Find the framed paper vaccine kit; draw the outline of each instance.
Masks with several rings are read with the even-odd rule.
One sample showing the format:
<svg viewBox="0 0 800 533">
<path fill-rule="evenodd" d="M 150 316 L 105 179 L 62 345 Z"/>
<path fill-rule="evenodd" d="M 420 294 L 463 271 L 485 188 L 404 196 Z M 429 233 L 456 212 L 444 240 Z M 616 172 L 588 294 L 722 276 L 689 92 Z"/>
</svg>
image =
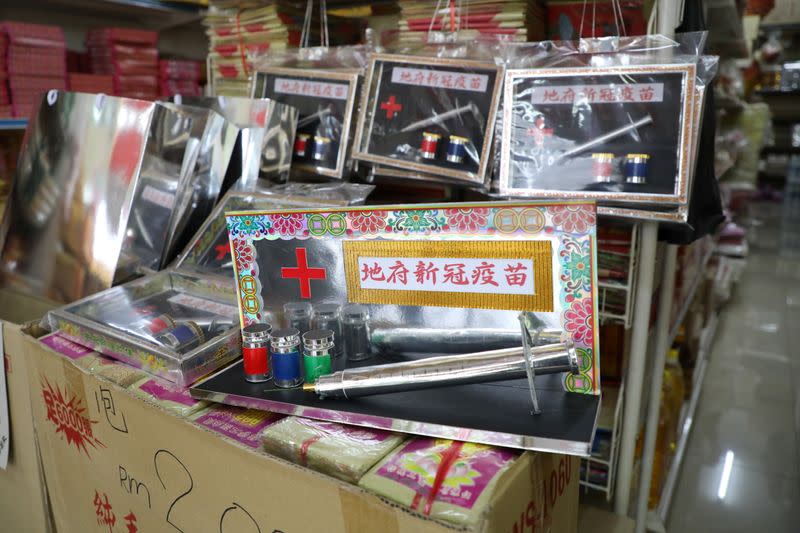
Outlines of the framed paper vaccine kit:
<svg viewBox="0 0 800 533">
<path fill-rule="evenodd" d="M 696 97 L 695 84 L 696 64 L 686 64 L 515 70 L 506 70 L 502 127 L 499 192 L 504 195 L 591 198 L 610 203 L 631 203 L 667 207 L 687 204 L 695 138 L 693 134 Z"/>
<path fill-rule="evenodd" d="M 234 256 L 240 323 L 246 336 L 269 338 L 272 367 L 259 372 L 263 382 L 254 382 L 240 361 L 192 387 L 195 398 L 365 426 L 528 449 L 559 449 L 569 453 L 588 454 L 596 421 L 599 396 L 599 361 L 597 328 L 595 254 L 596 209 L 592 202 L 484 203 L 256 211 L 227 214 L 229 238 Z M 442 356 L 457 363 L 470 361 L 476 352 L 518 350 L 529 341 L 540 348 L 566 346 L 571 358 L 567 368 L 537 369 L 534 406 L 528 380 L 517 376 L 510 381 L 464 384 L 356 397 L 325 398 L 318 387 L 324 379 L 309 365 L 309 350 L 327 349 L 326 372 L 366 371 L 390 363 L 424 364 Z M 286 375 L 287 359 L 302 357 L 300 343 L 305 348 L 305 376 L 297 365 L 292 375 Z"/>
<path fill-rule="evenodd" d="M 347 170 L 350 142 L 352 135 L 351 125 L 358 93 L 359 75 L 355 70 L 323 70 L 271 67 L 260 69 L 256 74 L 254 86 L 254 97 L 267 98 L 298 108 L 299 116 L 293 149 L 293 167 L 333 178 L 342 178 Z"/>
<path fill-rule="evenodd" d="M 367 74 L 353 150 L 353 158 L 367 162 L 480 184 L 484 182 L 490 164 L 491 140 L 504 68 L 490 63 L 471 60 L 380 54 L 373 54 Z"/>
</svg>

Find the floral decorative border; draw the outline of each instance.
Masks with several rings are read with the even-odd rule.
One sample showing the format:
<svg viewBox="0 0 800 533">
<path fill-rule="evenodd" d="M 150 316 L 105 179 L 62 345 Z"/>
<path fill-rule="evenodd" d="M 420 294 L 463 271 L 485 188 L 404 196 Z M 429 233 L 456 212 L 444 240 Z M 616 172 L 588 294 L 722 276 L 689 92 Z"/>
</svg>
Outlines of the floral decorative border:
<svg viewBox="0 0 800 533">
<path fill-rule="evenodd" d="M 263 306 L 254 241 L 275 240 L 345 238 L 369 239 L 384 236 L 403 239 L 430 236 L 474 237 L 483 239 L 497 237 L 507 238 L 516 236 L 528 240 L 539 234 L 558 238 L 559 294 L 562 328 L 569 333 L 578 351 L 580 362 L 580 375 L 565 376 L 564 385 L 567 390 L 583 393 L 599 394 L 598 315 L 596 305 L 596 210 L 593 202 L 547 202 L 543 203 L 494 203 L 423 205 L 410 207 L 351 208 L 320 210 L 297 210 L 230 213 L 226 215 L 229 237 L 234 257 L 234 268 L 239 290 L 240 319 L 243 326 L 261 320 Z"/>
</svg>

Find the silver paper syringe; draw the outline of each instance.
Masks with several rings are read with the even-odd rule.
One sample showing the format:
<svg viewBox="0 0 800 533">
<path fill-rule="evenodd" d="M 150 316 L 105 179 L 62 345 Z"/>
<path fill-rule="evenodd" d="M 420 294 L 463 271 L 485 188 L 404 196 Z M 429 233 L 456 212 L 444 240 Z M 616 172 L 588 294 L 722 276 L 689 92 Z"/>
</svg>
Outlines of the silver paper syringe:
<svg viewBox="0 0 800 533">
<path fill-rule="evenodd" d="M 314 384 L 305 384 L 302 389 L 315 392 L 322 398 L 344 398 L 441 387 L 446 386 L 525 378 L 527 374 L 527 365 L 523 347 L 457 355 L 433 357 L 407 362 L 348 369 L 321 376 Z M 576 352 L 571 341 L 534 347 L 530 347 L 533 370 L 536 375 L 578 371 L 578 361 Z"/>
</svg>

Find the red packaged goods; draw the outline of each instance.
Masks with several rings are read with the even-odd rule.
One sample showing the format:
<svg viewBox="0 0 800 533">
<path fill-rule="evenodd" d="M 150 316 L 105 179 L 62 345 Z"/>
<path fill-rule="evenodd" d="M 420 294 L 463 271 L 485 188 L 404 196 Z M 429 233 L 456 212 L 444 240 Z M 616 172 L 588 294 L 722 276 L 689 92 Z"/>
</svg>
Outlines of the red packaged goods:
<svg viewBox="0 0 800 533">
<path fill-rule="evenodd" d="M 138 61 L 132 59 L 114 60 L 110 60 L 106 58 L 100 58 L 92 57 L 93 72 L 107 74 L 112 73 L 116 75 L 121 74 L 134 75 L 132 74 L 157 75 L 156 63 Z"/>
<path fill-rule="evenodd" d="M 601 0 L 589 1 L 584 12 L 585 0 L 574 0 L 556 1 L 550 0 L 547 5 L 547 15 L 548 37 L 554 40 L 576 40 L 581 27 L 581 19 L 583 15 L 583 37 L 599 37 L 619 35 L 621 33 L 615 22 L 614 4 L 609 0 Z M 622 17 L 627 35 L 641 35 L 646 33 L 646 21 L 644 20 L 642 0 L 620 0 L 619 5 L 622 12 Z M 594 17 L 594 28 L 591 22 Z"/>
<path fill-rule="evenodd" d="M 12 45 L 8 50 L 6 62 L 6 67 L 9 74 L 14 75 L 65 75 L 67 70 L 66 65 L 66 55 L 64 49 L 55 49 L 39 48 L 27 46 Z"/>
<path fill-rule="evenodd" d="M 124 28 L 115 28 L 92 29 L 87 33 L 87 42 L 101 44 L 113 42 L 131 43 L 155 46 L 158 41 L 158 32 L 153 31 Z"/>
<path fill-rule="evenodd" d="M 52 89 L 66 89 L 66 80 L 61 77 L 27 76 L 12 76 L 9 80 L 9 84 L 12 94 L 20 92 L 43 92 Z"/>
<path fill-rule="evenodd" d="M 13 102 L 12 107 L 12 113 L 13 117 L 18 118 L 26 118 L 30 116 L 34 108 L 34 106 L 38 104 L 38 100 L 36 101 L 29 101 L 22 103 Z"/>
<path fill-rule="evenodd" d="M 179 94 L 193 96 L 202 96 L 202 90 L 199 84 L 194 81 L 188 80 L 163 80 L 160 85 L 160 91 L 163 96 L 171 96 L 175 94 Z"/>
<path fill-rule="evenodd" d="M 58 26 L 24 23 L 7 21 L 2 23 L 2 30 L 8 37 L 10 43 L 29 46 L 42 47 L 66 48 L 66 44 L 64 34 L 62 28 Z"/>
<path fill-rule="evenodd" d="M 70 91 L 79 92 L 96 93 L 113 94 L 114 89 L 112 76 L 108 75 L 70 73 L 68 77 Z"/>
<path fill-rule="evenodd" d="M 159 73 L 161 79 L 199 80 L 201 76 L 201 62 L 188 60 L 162 60 L 159 61 Z"/>
</svg>

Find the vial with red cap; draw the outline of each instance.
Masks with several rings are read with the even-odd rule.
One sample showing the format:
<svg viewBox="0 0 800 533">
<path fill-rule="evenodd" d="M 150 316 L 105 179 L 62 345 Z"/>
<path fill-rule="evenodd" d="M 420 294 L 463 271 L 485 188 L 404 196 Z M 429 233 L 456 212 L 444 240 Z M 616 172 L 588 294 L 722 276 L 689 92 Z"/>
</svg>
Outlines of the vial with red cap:
<svg viewBox="0 0 800 533">
<path fill-rule="evenodd" d="M 243 368 L 246 380 L 250 382 L 256 383 L 268 381 L 271 377 L 269 361 L 269 342 L 272 325 L 264 323 L 247 325 L 242 331 L 242 340 Z"/>
</svg>

